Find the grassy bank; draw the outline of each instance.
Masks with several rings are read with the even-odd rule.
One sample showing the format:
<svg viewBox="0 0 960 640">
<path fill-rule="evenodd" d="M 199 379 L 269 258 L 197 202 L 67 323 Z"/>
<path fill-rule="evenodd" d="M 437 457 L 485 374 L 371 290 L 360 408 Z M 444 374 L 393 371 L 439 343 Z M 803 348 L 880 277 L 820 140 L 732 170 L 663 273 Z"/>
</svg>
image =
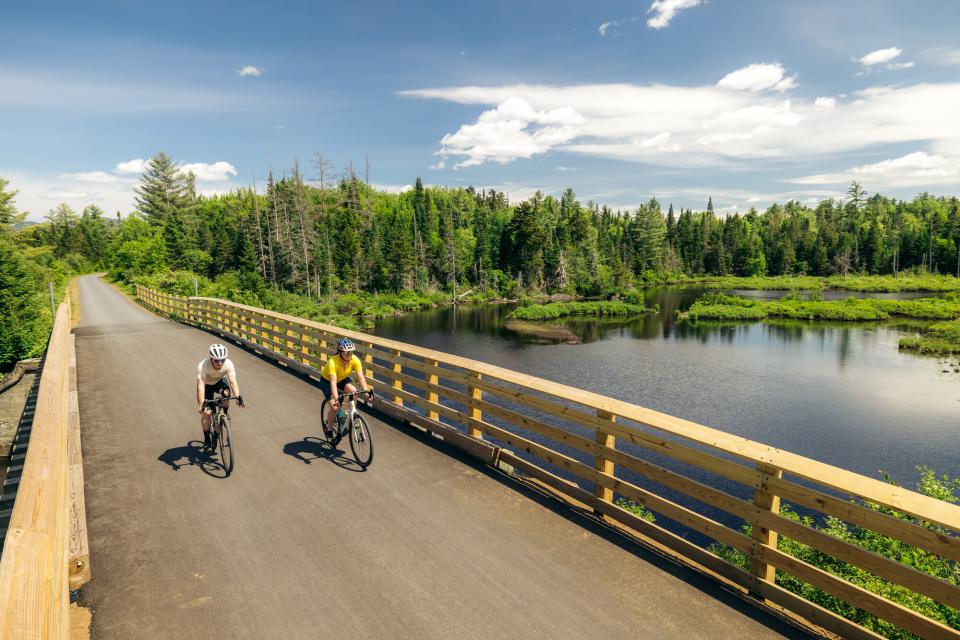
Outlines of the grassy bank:
<svg viewBox="0 0 960 640">
<path fill-rule="evenodd" d="M 590 301 L 586 302 L 579 302 L 535 304 L 518 308 L 511 313 L 509 318 L 527 321 L 537 321 L 552 320 L 569 316 L 591 316 L 595 317 L 616 316 L 632 316 L 655 312 L 656 310 L 640 304 L 616 301 Z"/>
<path fill-rule="evenodd" d="M 936 355 L 960 354 L 960 319 L 949 322 L 944 322 L 931 325 L 919 336 L 902 338 L 899 343 L 900 348 L 915 351 L 920 353 Z"/>
<path fill-rule="evenodd" d="M 960 319 L 960 294 L 950 294 L 942 298 L 922 298 L 910 300 L 849 299 L 837 301 L 805 300 L 791 294 L 778 301 L 752 300 L 741 297 L 725 295 L 721 293 L 712 293 L 703 296 L 692 305 L 688 312 L 688 318 L 694 320 L 758 320 L 770 317 L 810 320 L 855 321 L 885 320 L 896 317 L 920 319 L 951 320 Z"/>
<path fill-rule="evenodd" d="M 950 275 L 920 274 L 900 274 L 897 278 L 890 275 L 879 276 L 863 275 L 834 276 L 826 277 L 804 276 L 709 277 L 697 279 L 677 279 L 669 283 L 686 286 L 706 286 L 719 289 L 782 290 L 804 290 L 831 289 L 870 292 L 960 292 L 960 279 Z"/>
</svg>

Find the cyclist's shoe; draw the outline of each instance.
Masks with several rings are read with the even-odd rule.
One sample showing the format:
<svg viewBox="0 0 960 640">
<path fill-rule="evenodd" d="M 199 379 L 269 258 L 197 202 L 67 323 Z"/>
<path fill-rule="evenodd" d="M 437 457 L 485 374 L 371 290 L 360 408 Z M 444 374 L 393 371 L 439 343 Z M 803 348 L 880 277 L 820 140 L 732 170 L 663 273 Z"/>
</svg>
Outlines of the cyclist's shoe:
<svg viewBox="0 0 960 640">
<path fill-rule="evenodd" d="M 211 431 L 204 431 L 204 441 L 203 448 L 208 451 L 211 447 Z"/>
<path fill-rule="evenodd" d="M 216 432 L 212 432 L 211 436 L 211 440 L 210 449 L 214 454 L 217 448 L 219 436 Z"/>
<path fill-rule="evenodd" d="M 322 425 L 324 435 L 327 440 L 332 442 L 334 437 L 334 433 L 330 430 L 325 421 Z"/>
</svg>

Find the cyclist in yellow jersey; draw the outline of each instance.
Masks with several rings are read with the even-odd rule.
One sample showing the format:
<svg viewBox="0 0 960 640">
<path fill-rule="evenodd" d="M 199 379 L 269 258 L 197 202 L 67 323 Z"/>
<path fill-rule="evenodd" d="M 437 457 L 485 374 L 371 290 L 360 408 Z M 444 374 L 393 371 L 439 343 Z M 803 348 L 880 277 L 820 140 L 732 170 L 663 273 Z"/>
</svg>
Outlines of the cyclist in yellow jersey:
<svg viewBox="0 0 960 640">
<path fill-rule="evenodd" d="M 351 373 L 356 372 L 362 389 L 372 397 L 372 392 L 366 382 L 361 361 L 354 353 L 355 347 L 354 343 L 348 338 L 341 338 L 337 344 L 338 354 L 328 359 L 326 364 L 321 371 L 322 380 L 321 388 L 330 406 L 323 428 L 328 438 L 332 435 L 336 412 L 339 407 L 339 393 L 344 392 L 351 393 L 357 390 L 350 377 Z"/>
</svg>

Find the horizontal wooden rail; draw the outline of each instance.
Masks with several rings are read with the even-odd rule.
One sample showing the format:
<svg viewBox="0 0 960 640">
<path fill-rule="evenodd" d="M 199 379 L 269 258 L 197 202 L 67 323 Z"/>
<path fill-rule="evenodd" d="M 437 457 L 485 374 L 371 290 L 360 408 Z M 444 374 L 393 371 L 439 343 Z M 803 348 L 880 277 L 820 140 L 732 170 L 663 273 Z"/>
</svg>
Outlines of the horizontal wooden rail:
<svg viewBox="0 0 960 640">
<path fill-rule="evenodd" d="M 269 355 L 287 366 L 316 376 L 341 336 L 354 339 L 373 385 L 380 391 L 377 408 L 441 435 L 490 463 L 506 463 L 606 518 L 628 528 L 750 593 L 843 637 L 873 638 L 877 635 L 776 585 L 777 571 L 788 573 L 856 607 L 924 638 L 960 638 L 960 632 L 776 549 L 778 535 L 790 538 L 949 607 L 960 608 L 960 587 L 780 515 L 778 508 L 781 499 L 890 537 L 953 561 L 960 561 L 960 507 L 792 453 L 619 400 L 473 360 L 244 305 L 211 298 L 180 298 L 138 287 L 141 303 L 157 312 L 226 336 Z M 621 496 L 744 554 L 751 560 L 750 572 L 736 567 L 665 529 L 629 513 L 614 503 Z M 690 498 L 680 504 L 628 480 L 640 477 Z M 901 519 L 878 511 L 866 503 L 880 505 L 909 516 Z M 729 514 L 724 522 L 702 512 L 700 505 Z M 730 521 L 752 523 L 754 536 L 744 535 Z"/>
<path fill-rule="evenodd" d="M 68 426 L 70 414 L 70 387 L 69 354 L 70 308 L 69 297 L 58 308 L 41 375 L 34 418 L 24 466 L 0 561 L 0 638 L 66 638 L 69 633 L 69 605 L 70 511 L 71 507 L 68 460 Z"/>
</svg>

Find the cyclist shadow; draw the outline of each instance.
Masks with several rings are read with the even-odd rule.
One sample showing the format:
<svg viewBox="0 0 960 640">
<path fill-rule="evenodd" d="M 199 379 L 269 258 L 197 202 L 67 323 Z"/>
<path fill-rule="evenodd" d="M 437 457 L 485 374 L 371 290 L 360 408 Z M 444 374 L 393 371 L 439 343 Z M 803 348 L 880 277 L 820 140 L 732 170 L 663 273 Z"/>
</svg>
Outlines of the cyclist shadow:
<svg viewBox="0 0 960 640">
<path fill-rule="evenodd" d="M 346 456 L 344 451 L 338 447 L 334 447 L 324 439 L 312 436 L 306 436 L 302 440 L 286 443 L 283 448 L 284 453 L 308 465 L 314 460 L 320 459 L 329 461 L 346 470 L 354 472 L 363 472 L 367 470 L 354 460 Z"/>
<path fill-rule="evenodd" d="M 227 477 L 226 471 L 218 459 L 203 451 L 203 443 L 194 439 L 183 446 L 170 448 L 158 456 L 158 460 L 170 466 L 172 470 L 177 471 L 184 467 L 193 466 L 199 467 L 205 474 L 211 477 L 222 479 Z"/>
</svg>

